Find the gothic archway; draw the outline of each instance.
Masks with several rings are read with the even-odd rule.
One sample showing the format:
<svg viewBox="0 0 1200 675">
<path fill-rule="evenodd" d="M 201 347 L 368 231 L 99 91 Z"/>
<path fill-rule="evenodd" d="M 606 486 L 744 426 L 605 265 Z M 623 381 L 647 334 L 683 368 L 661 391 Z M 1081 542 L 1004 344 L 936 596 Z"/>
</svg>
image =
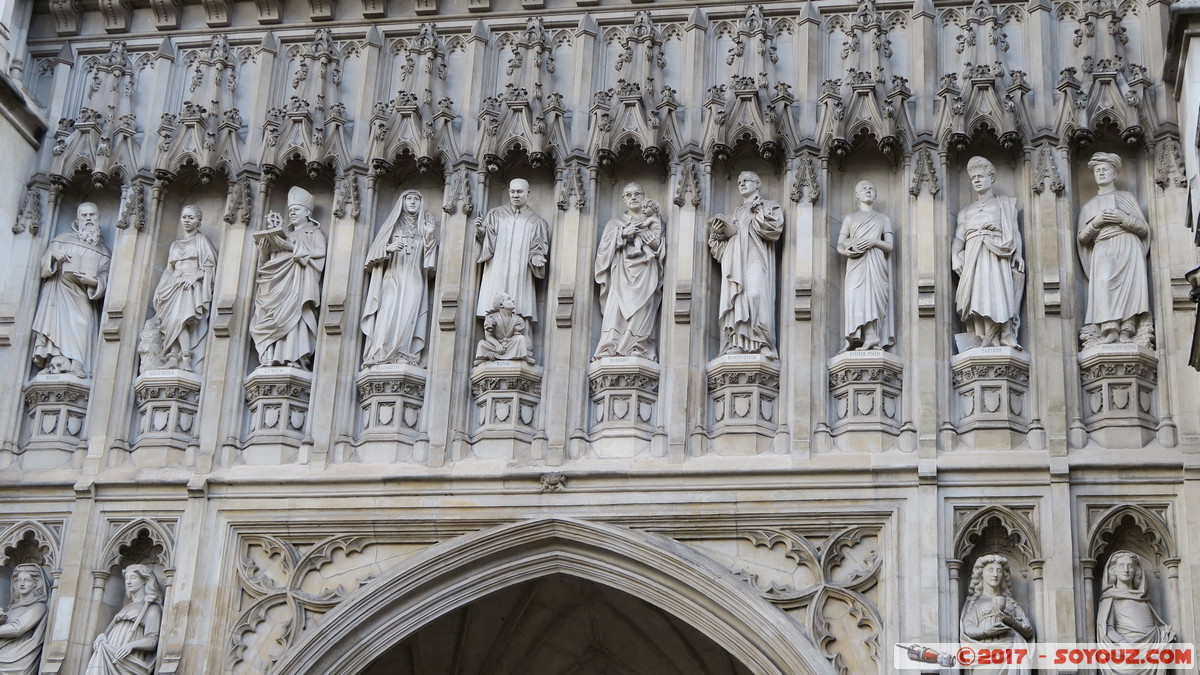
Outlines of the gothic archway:
<svg viewBox="0 0 1200 675">
<path fill-rule="evenodd" d="M 554 518 L 509 524 L 434 545 L 400 568 L 370 582 L 324 617 L 318 629 L 306 632 L 277 663 L 275 675 L 299 675 L 318 672 L 328 675 L 358 675 L 394 646 L 434 620 L 491 593 L 532 580 L 563 574 L 603 585 L 639 598 L 688 624 L 712 640 L 752 673 L 787 675 L 833 675 L 829 663 L 793 619 L 767 602 L 716 562 L 671 539 L 615 526 L 569 519 Z"/>
</svg>

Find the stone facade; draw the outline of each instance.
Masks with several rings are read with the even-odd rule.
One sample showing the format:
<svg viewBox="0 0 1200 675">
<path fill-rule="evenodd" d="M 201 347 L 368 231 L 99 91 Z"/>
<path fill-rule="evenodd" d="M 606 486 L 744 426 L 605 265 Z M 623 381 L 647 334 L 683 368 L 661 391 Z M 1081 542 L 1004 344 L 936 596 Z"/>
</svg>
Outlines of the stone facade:
<svg viewBox="0 0 1200 675">
<path fill-rule="evenodd" d="M 895 643 L 954 642 L 981 622 L 976 602 L 1002 604 L 1025 624 L 1005 639 L 1099 642 L 1110 587 L 1149 603 L 1178 641 L 1196 643 L 1200 616 L 1200 378 L 1189 362 L 1195 311 L 1187 274 L 1197 266 L 1191 187 L 1195 177 L 1200 51 L 1189 49 L 1197 3 L 1152 1 L 0 0 L 0 147 L 12 179 L 0 188 L 0 606 L 45 604 L 39 673 L 112 672 L 127 658 L 154 664 L 154 673 L 352 674 L 460 672 L 890 673 Z M 104 246 L 112 253 L 103 296 L 78 305 L 92 312 L 88 369 L 39 357 L 37 328 L 50 282 L 44 261 L 85 204 L 96 204 Z M 1110 344 L 1085 330 L 1096 230 L 1136 219 L 1079 216 L 1106 211 L 1089 159 L 1112 152 L 1103 188 L 1119 191 L 1123 213 L 1144 217 L 1144 279 L 1109 278 L 1148 291 L 1127 339 Z M 889 221 L 872 244 L 846 219 L 869 205 Z M 1002 269 L 1005 288 L 969 277 L 976 257 Z M 991 330 L 979 317 L 1000 292 L 1009 313 Z M 867 273 L 876 299 L 847 323 Z M 192 327 L 163 354 L 166 323 Z M 848 261 L 870 249 L 872 269 L 847 275 Z M 200 255 L 174 244 L 197 235 L 212 245 Z M 204 214 L 198 228 L 179 222 L 183 206 Z"/>
</svg>

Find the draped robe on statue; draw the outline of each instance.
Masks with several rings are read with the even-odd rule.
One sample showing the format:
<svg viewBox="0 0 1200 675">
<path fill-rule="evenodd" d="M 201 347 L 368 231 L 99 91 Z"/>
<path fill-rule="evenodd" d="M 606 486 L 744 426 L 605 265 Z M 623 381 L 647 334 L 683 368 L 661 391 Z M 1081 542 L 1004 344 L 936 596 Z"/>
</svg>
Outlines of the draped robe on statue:
<svg viewBox="0 0 1200 675">
<path fill-rule="evenodd" d="M 844 296 L 845 301 L 844 336 L 861 341 L 865 340 L 867 325 L 875 321 L 881 348 L 893 344 L 895 335 L 891 306 L 891 267 L 887 254 L 878 247 L 872 247 L 859 257 L 848 257 L 845 275 Z M 845 216 L 839 238 L 849 243 L 861 239 L 879 240 L 892 233 L 892 224 L 887 215 L 874 211 L 858 211 Z"/>
<path fill-rule="evenodd" d="M 665 249 L 662 239 L 662 222 L 656 215 L 648 218 L 626 214 L 607 223 L 601 237 L 594 269 L 596 280 L 600 287 L 600 302 L 602 314 L 602 330 L 595 356 L 635 356 L 655 360 L 655 351 L 651 340 L 659 305 L 659 293 Z M 622 236 L 622 229 L 636 218 L 639 223 L 637 234 L 630 240 Z"/>
<path fill-rule="evenodd" d="M 154 670 L 158 636 L 161 619 L 161 606 L 156 603 L 135 602 L 127 605 L 120 610 L 104 632 L 106 640 L 93 654 L 83 675 L 150 675 Z M 142 640 L 152 638 L 155 643 L 153 648 L 132 650 L 124 657 L 117 657 L 114 649 L 128 643 Z"/>
<path fill-rule="evenodd" d="M 478 262 L 484 264 L 476 315 L 485 317 L 497 293 L 505 292 L 515 300 L 517 314 L 537 321 L 534 278 L 543 278 L 546 264 L 536 268 L 531 266 L 533 255 L 541 255 L 548 260 L 550 238 L 548 222 L 527 206 L 516 211 L 508 205 L 490 210 L 483 220 L 483 235 Z"/>
<path fill-rule="evenodd" d="M 7 618 L 0 626 L 0 675 L 32 675 L 37 674 L 46 626 L 47 605 L 45 596 L 10 605 L 7 609 Z"/>
<path fill-rule="evenodd" d="M 1127 320 L 1150 311 L 1148 270 L 1147 263 L 1149 226 L 1134 196 L 1126 191 L 1113 191 L 1093 198 L 1084 205 L 1079 216 L 1080 232 L 1080 252 L 1084 270 L 1089 280 L 1085 323 L 1090 324 Z M 1125 225 L 1097 223 L 1098 227 L 1089 236 L 1085 234 L 1093 221 L 1109 208 L 1123 213 L 1129 222 Z"/>
<path fill-rule="evenodd" d="M 424 332 L 428 321 L 429 304 L 426 283 L 427 276 L 436 264 L 437 240 L 432 237 L 433 216 L 423 209 L 414 216 L 402 211 L 402 196 L 369 248 L 367 262 L 370 272 L 361 327 L 365 337 L 363 366 L 402 362 L 416 364 L 425 344 Z M 398 244 L 398 250 L 387 251 L 389 244 Z"/>
<path fill-rule="evenodd" d="M 956 294 L 956 306 L 963 321 L 968 324 L 972 316 L 988 317 L 998 326 L 1011 322 L 1014 337 L 1017 331 L 1024 276 L 1017 268 L 1022 264 L 1022 242 L 1017 223 L 1017 208 L 1015 198 L 994 196 L 974 203 L 959 212 L 955 240 L 962 244 L 962 269 Z"/>
<path fill-rule="evenodd" d="M 1112 585 L 1103 590 L 1097 612 L 1097 642 L 1104 645 L 1138 647 L 1143 648 L 1160 647 L 1174 640 L 1173 631 L 1158 615 L 1150 603 L 1145 573 L 1143 573 L 1141 587 L 1127 590 Z M 1147 675 L 1164 672 L 1153 668 L 1136 668 L 1119 669 L 1115 667 L 1105 672 L 1115 675 Z"/>
<path fill-rule="evenodd" d="M 56 237 L 49 245 L 42 259 L 42 273 L 44 281 L 33 324 L 34 341 L 33 358 L 35 364 L 41 366 L 56 356 L 62 356 L 82 365 L 84 377 L 91 374 L 96 326 L 96 311 L 93 304 L 104 296 L 110 261 L 110 251 L 101 243 L 89 244 L 72 231 Z M 95 278 L 97 282 L 93 288 L 87 286 L 70 276 L 70 272 L 81 273 Z M 55 252 L 70 256 L 55 267 L 51 257 Z"/>
<path fill-rule="evenodd" d="M 996 608 L 992 596 L 981 596 L 967 601 L 960 618 L 960 641 L 978 650 L 989 649 L 1021 649 L 1026 647 L 1027 641 L 1021 633 L 1002 622 L 1002 615 L 1008 615 L 1028 631 L 1032 631 L 1032 626 L 1019 604 L 1012 598 L 1005 598 L 1006 604 L 1002 610 Z M 973 667 L 969 672 L 987 675 L 1028 675 L 1032 670 L 1027 664 L 987 668 Z"/>
<path fill-rule="evenodd" d="M 721 263 L 721 288 L 719 306 L 719 319 L 722 332 L 722 353 L 734 352 L 773 354 L 775 299 L 775 258 L 771 244 L 781 236 L 785 217 L 777 201 L 758 199 L 738 206 L 729 225 L 735 231 L 725 240 L 710 233 L 709 244 L 713 256 Z M 752 205 L 758 203 L 759 207 L 753 211 Z"/>
<path fill-rule="evenodd" d="M 204 321 L 210 309 L 215 277 L 216 253 L 208 239 L 197 231 L 172 243 L 169 250 L 168 262 L 153 297 L 153 302 L 163 338 L 163 347 L 168 350 L 178 339 L 189 323 L 205 329 Z M 198 342 L 204 331 L 200 330 L 192 337 Z"/>
<path fill-rule="evenodd" d="M 262 366 L 294 363 L 300 364 L 315 352 L 317 313 L 320 302 L 320 284 L 326 251 L 326 237 L 312 221 L 298 225 L 290 234 L 278 233 L 260 240 L 263 258 L 258 270 L 254 317 L 250 329 Z M 308 264 L 302 264 L 296 259 L 303 255 L 311 256 Z"/>
</svg>

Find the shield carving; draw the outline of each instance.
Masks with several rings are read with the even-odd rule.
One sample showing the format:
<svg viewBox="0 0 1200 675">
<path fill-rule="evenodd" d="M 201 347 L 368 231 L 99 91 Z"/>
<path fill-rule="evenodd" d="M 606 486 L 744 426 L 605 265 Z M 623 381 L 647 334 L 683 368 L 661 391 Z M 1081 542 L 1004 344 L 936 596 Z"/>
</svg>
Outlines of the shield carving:
<svg viewBox="0 0 1200 675">
<path fill-rule="evenodd" d="M 725 397 L 717 397 L 712 400 L 714 420 L 717 422 L 721 422 L 725 416 Z"/>
<path fill-rule="evenodd" d="M 1022 416 L 1023 412 L 1023 396 L 1020 392 L 1014 391 L 1010 391 L 1010 409 L 1012 413 L 1017 416 Z"/>
<path fill-rule="evenodd" d="M 181 411 L 178 420 L 178 426 L 181 431 L 186 433 L 191 431 L 194 421 L 194 413 L 186 412 Z"/>
<path fill-rule="evenodd" d="M 629 412 L 629 399 L 621 397 L 623 398 L 615 398 L 611 399 L 613 419 L 618 420 L 622 420 L 627 419 Z"/>
<path fill-rule="evenodd" d="M 1099 413 L 1103 406 L 1102 392 L 1098 389 L 1089 392 L 1088 403 L 1090 411 L 1094 414 Z"/>
<path fill-rule="evenodd" d="M 59 420 L 59 413 L 51 413 L 43 414 L 41 418 L 41 433 L 48 435 L 54 433 L 57 428 Z"/>
<path fill-rule="evenodd" d="M 405 426 L 411 429 L 415 429 L 418 417 L 418 412 L 416 408 L 409 406 L 404 406 L 403 411 L 403 421 Z"/>
<path fill-rule="evenodd" d="M 280 410 L 279 406 L 270 406 L 263 409 L 263 428 L 274 428 L 278 427 L 280 419 Z"/>
<path fill-rule="evenodd" d="M 528 426 L 532 424 L 534 413 L 534 409 L 532 405 L 523 402 L 520 406 L 520 419 L 522 424 Z"/>
<path fill-rule="evenodd" d="M 395 413 L 395 408 L 394 404 L 380 404 L 377 409 L 378 423 L 381 426 L 390 426 L 394 419 Z"/>
<path fill-rule="evenodd" d="M 648 423 L 652 419 L 654 406 L 651 402 L 643 400 L 639 402 L 638 415 L 641 422 Z"/>
<path fill-rule="evenodd" d="M 855 392 L 855 407 L 857 415 L 864 416 L 871 415 L 874 411 L 875 400 L 874 397 L 874 392 Z"/>
<path fill-rule="evenodd" d="M 1130 401 L 1130 396 L 1128 386 L 1115 386 L 1110 389 L 1113 409 L 1124 410 L 1128 408 Z"/>
<path fill-rule="evenodd" d="M 842 395 L 844 396 L 838 396 L 835 400 L 835 407 L 836 415 L 839 420 L 847 418 L 848 412 L 848 396 Z"/>
<path fill-rule="evenodd" d="M 1139 390 L 1139 405 L 1143 413 L 1149 414 L 1151 411 L 1151 396 L 1150 392 L 1143 390 Z"/>
<path fill-rule="evenodd" d="M 605 415 L 604 416 L 605 411 L 604 406 L 598 402 L 594 402 L 594 415 L 596 423 L 600 423 L 604 421 Z"/>
<path fill-rule="evenodd" d="M 760 412 L 762 419 L 768 422 L 773 421 L 774 409 L 774 403 L 773 399 L 767 398 L 762 398 L 760 401 Z"/>
<path fill-rule="evenodd" d="M 989 387 L 982 390 L 983 396 L 983 411 L 986 413 L 996 413 L 999 409 L 1001 402 L 1000 388 L 994 387 Z"/>
<path fill-rule="evenodd" d="M 883 402 L 882 409 L 884 416 L 890 419 L 896 419 L 896 409 L 897 401 L 895 397 L 889 396 L 883 396 Z"/>
<path fill-rule="evenodd" d="M 154 431 L 162 432 L 166 428 L 169 415 L 167 409 L 163 408 L 155 408 L 152 413 L 152 427 Z"/>
<path fill-rule="evenodd" d="M 66 430 L 70 436 L 78 436 L 81 430 L 83 422 L 83 417 L 74 415 L 68 414 L 66 418 Z"/>
<path fill-rule="evenodd" d="M 505 401 L 498 401 L 494 404 L 493 411 L 493 418 L 495 422 L 503 423 L 509 419 L 511 412 L 511 407 L 509 402 Z"/>
<path fill-rule="evenodd" d="M 973 390 L 961 393 L 960 398 L 960 403 L 962 408 L 963 416 L 968 417 L 975 413 L 975 398 Z"/>
<path fill-rule="evenodd" d="M 750 409 L 750 395 L 735 395 L 733 398 L 733 412 L 736 417 L 743 418 L 748 416 Z"/>
<path fill-rule="evenodd" d="M 289 422 L 291 427 L 296 430 L 302 430 L 305 422 L 305 412 L 297 409 L 293 409 L 290 411 Z"/>
</svg>

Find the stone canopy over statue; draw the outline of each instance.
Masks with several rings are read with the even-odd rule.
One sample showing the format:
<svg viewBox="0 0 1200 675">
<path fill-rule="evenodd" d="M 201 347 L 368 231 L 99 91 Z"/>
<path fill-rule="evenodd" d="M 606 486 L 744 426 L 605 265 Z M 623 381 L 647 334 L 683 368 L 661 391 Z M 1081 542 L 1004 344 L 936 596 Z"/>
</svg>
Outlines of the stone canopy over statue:
<svg viewBox="0 0 1200 675">
<path fill-rule="evenodd" d="M 601 236 L 594 268 L 595 279 L 600 288 L 600 302 L 602 317 L 601 335 L 594 357 L 628 356 L 656 360 L 656 353 L 653 337 L 661 296 L 663 266 L 666 250 L 657 202 L 645 199 L 645 193 L 638 183 L 630 183 L 622 190 L 626 213 L 607 222 Z"/>
<path fill-rule="evenodd" d="M 993 190 L 996 170 L 989 160 L 974 156 L 968 161 L 967 170 L 977 200 L 959 211 L 952 249 L 952 268 L 959 278 L 955 300 L 958 314 L 967 333 L 955 336 L 960 352 L 971 348 L 1000 346 L 1020 349 L 1018 335 L 1025 277 L 1022 240 L 1018 224 L 1018 212 L 1015 198 L 996 195 Z"/>
<path fill-rule="evenodd" d="M 1094 154 L 1088 163 L 1099 189 L 1097 195 L 1085 203 L 1079 214 L 1078 238 L 1083 269 L 1088 279 L 1087 310 L 1081 336 L 1085 347 L 1103 343 L 1137 343 L 1149 348 L 1152 344 L 1153 328 L 1149 297 L 1149 280 L 1147 258 L 1149 247 L 1149 226 L 1133 194 L 1115 189 L 1115 181 L 1123 162 L 1117 154 L 1101 152 Z"/>
<path fill-rule="evenodd" d="M 761 179 L 754 172 L 744 171 L 738 177 L 739 192 L 744 199 L 731 216 L 717 215 L 709 221 L 708 244 L 712 255 L 720 264 L 719 324 L 721 331 L 721 354 L 758 354 L 771 359 L 777 358 L 774 343 L 776 266 L 773 243 L 781 237 L 784 224 L 784 214 L 778 202 L 760 196 Z"/>
<path fill-rule="evenodd" d="M 509 205 L 495 208 L 475 221 L 476 239 L 481 243 L 477 261 L 483 265 L 476 315 L 482 317 L 490 311 L 498 294 L 504 293 L 512 297 L 517 315 L 536 322 L 536 298 L 534 280 L 545 278 L 550 242 L 550 231 L 548 223 L 528 205 L 529 183 L 522 179 L 514 179 L 509 184 Z"/>
<path fill-rule="evenodd" d="M 111 256 L 103 241 L 99 223 L 99 212 L 95 203 L 85 202 L 79 205 L 70 231 L 55 237 L 50 243 L 41 261 L 42 288 L 33 324 L 33 363 L 46 374 L 69 373 L 81 378 L 90 377 L 94 361 L 97 307 L 105 293 Z"/>
<path fill-rule="evenodd" d="M 844 333 L 846 341 L 842 351 L 884 349 L 892 345 L 895 339 L 891 283 L 892 275 L 890 255 L 893 247 L 893 231 L 891 219 L 873 209 L 878 190 L 872 182 L 864 180 L 856 184 L 855 193 L 858 209 L 844 217 L 837 243 L 837 252 L 847 258 L 844 288 Z"/>
<path fill-rule="evenodd" d="M 316 342 L 318 310 L 321 298 L 321 283 L 326 253 L 326 238 L 318 223 L 312 216 L 314 202 L 313 195 L 298 187 L 293 187 L 288 194 L 288 224 L 276 211 L 268 214 L 264 228 L 253 235 L 260 252 L 253 316 L 250 331 L 262 366 L 287 366 L 309 370 L 311 366 Z"/>
</svg>

